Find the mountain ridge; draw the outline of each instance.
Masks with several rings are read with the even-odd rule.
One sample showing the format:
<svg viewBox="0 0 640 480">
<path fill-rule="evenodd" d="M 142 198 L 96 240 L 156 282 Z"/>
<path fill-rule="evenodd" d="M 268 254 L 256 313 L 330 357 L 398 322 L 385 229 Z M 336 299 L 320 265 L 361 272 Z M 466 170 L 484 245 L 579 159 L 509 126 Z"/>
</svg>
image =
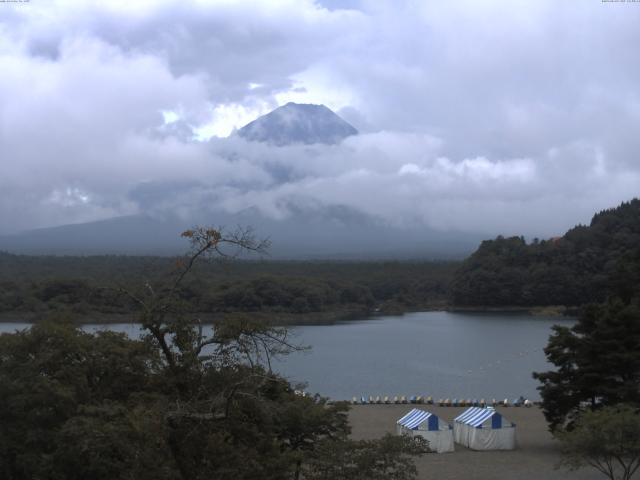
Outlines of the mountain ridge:
<svg viewBox="0 0 640 480">
<path fill-rule="evenodd" d="M 195 224 L 228 227 L 251 226 L 259 237 L 267 237 L 272 241 L 269 258 L 306 260 L 317 259 L 441 259 L 462 258 L 470 253 L 479 243 L 481 236 L 456 232 L 441 232 L 422 227 L 404 229 L 387 225 L 370 216 L 343 206 L 335 206 L 316 209 L 300 209 L 284 220 L 274 220 L 264 216 L 257 208 L 246 209 L 236 214 L 214 212 L 197 219 L 184 220 L 176 217 L 152 217 L 148 215 L 133 215 L 86 223 L 66 225 L 23 232 L 19 234 L 0 236 L 0 249 L 11 253 L 63 255 L 174 255 L 183 253 L 187 246 L 180 234 Z"/>
</svg>

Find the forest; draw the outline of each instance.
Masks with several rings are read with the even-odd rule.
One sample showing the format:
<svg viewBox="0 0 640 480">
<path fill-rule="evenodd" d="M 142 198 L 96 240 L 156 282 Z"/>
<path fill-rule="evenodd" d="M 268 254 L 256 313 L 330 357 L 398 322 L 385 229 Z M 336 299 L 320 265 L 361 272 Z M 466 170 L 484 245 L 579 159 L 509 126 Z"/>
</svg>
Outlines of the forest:
<svg viewBox="0 0 640 480">
<path fill-rule="evenodd" d="M 284 323 L 323 322 L 375 312 L 398 313 L 410 310 L 441 308 L 446 304 L 449 284 L 458 265 L 454 262 L 311 262 L 252 260 L 217 261 L 198 264 L 190 278 L 181 285 L 180 294 L 191 312 L 199 313 L 206 319 L 214 319 L 223 314 L 250 312 L 265 319 Z M 99 318 L 103 321 L 117 320 L 132 314 L 134 310 L 130 299 L 118 292 L 141 278 L 164 279 L 175 270 L 181 258 L 120 256 L 59 257 L 51 256 L 28 256 L 0 253 L 0 316 L 9 319 L 35 319 L 56 311 L 65 311 L 81 321 Z"/>
<path fill-rule="evenodd" d="M 463 306 L 540 306 L 553 305 L 576 306 L 603 301 L 614 292 L 628 299 L 637 291 L 640 279 L 639 273 L 640 259 L 640 200 L 634 199 L 615 208 L 604 210 L 595 214 L 589 226 L 579 225 L 569 230 L 564 236 L 547 240 L 534 239 L 528 243 L 523 237 L 499 238 L 482 242 L 478 250 L 465 260 L 457 271 L 450 287 L 450 299 L 453 304 Z"/>
<path fill-rule="evenodd" d="M 234 314 L 250 313 L 255 317 L 280 324 L 325 323 L 375 312 L 393 314 L 419 310 L 459 308 L 566 306 L 575 307 L 604 301 L 613 292 L 627 298 L 634 296 L 640 282 L 640 200 L 634 199 L 617 207 L 596 213 L 589 226 L 577 225 L 561 237 L 544 240 L 534 239 L 528 242 L 522 236 L 483 241 L 477 251 L 464 261 L 271 261 L 267 259 L 219 259 L 197 265 L 189 279 L 182 284 L 179 293 L 186 309 L 208 321 Z M 79 321 L 117 321 L 131 319 L 135 310 L 130 298 L 120 293 L 138 279 L 161 280 L 171 276 L 180 265 L 181 258 L 146 256 L 26 256 L 0 252 L 0 318 L 12 320 L 38 320 L 51 313 L 63 311 Z"/>
</svg>

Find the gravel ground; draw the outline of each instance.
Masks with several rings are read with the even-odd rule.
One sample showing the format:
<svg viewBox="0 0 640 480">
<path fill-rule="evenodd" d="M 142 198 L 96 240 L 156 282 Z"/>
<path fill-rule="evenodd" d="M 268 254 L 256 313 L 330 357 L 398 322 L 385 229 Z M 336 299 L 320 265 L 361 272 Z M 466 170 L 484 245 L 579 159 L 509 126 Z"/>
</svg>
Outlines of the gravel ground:
<svg viewBox="0 0 640 480">
<path fill-rule="evenodd" d="M 540 480 L 571 479 L 590 480 L 603 479 L 602 474 L 591 468 L 570 472 L 565 469 L 559 470 L 555 468 L 560 458 L 558 446 L 548 431 L 542 412 L 536 407 L 502 408 L 497 409 L 507 419 L 516 424 L 517 449 L 513 451 L 472 451 L 455 443 L 456 452 L 441 454 L 426 454 L 416 459 L 420 479 L 511 480 Z M 352 438 L 357 439 L 369 439 L 378 438 L 388 432 L 395 433 L 395 421 L 415 406 L 414 405 L 354 405 L 351 410 L 349 418 L 352 428 Z M 449 423 L 466 408 L 454 407 L 441 407 L 429 405 L 415 407 L 430 411 Z"/>
</svg>

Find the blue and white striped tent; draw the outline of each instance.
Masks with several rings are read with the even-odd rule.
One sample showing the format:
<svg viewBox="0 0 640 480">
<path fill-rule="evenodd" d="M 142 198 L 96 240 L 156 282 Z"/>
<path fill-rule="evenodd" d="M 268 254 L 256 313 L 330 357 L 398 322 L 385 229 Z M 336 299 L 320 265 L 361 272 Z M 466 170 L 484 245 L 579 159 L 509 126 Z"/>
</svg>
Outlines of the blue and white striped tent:
<svg viewBox="0 0 640 480">
<path fill-rule="evenodd" d="M 509 450 L 514 449 L 516 445 L 515 432 L 515 424 L 508 421 L 498 412 L 492 408 L 471 407 L 466 410 L 460 415 L 454 419 L 454 441 L 474 450 Z"/>
<path fill-rule="evenodd" d="M 397 433 L 413 436 L 420 436 L 426 439 L 429 443 L 430 450 L 440 453 L 449 452 L 454 450 L 453 435 L 452 429 L 450 425 L 440 419 L 433 413 L 418 409 L 413 409 L 397 421 Z"/>
</svg>

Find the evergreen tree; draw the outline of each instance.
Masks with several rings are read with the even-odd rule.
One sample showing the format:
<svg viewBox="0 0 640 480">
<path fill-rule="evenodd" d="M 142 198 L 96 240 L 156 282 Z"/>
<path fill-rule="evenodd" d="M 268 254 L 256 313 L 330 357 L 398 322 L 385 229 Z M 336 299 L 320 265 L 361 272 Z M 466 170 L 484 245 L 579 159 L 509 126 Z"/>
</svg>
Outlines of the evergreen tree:
<svg viewBox="0 0 640 480">
<path fill-rule="evenodd" d="M 602 211 L 594 216 L 589 226 L 578 225 L 570 230 L 563 236 L 527 244 L 522 237 L 505 238 L 500 236 L 494 240 L 482 242 L 478 250 L 465 260 L 457 271 L 451 285 L 450 299 L 457 305 L 500 306 L 540 306 L 551 305 L 580 306 L 596 302 L 604 302 L 609 295 L 622 295 L 620 288 L 625 285 L 627 299 L 638 292 L 638 281 L 640 277 L 640 199 L 634 199 L 613 209 Z"/>
<path fill-rule="evenodd" d="M 637 301 L 624 302 L 617 298 L 600 305 L 593 305 L 586 308 L 576 324 L 571 328 L 556 326 L 545 350 L 548 361 L 556 366 L 557 370 L 532 374 L 543 384 L 538 388 L 541 394 L 544 413 L 553 431 L 569 427 L 583 411 L 620 403 L 640 406 L 640 307 Z"/>
</svg>

